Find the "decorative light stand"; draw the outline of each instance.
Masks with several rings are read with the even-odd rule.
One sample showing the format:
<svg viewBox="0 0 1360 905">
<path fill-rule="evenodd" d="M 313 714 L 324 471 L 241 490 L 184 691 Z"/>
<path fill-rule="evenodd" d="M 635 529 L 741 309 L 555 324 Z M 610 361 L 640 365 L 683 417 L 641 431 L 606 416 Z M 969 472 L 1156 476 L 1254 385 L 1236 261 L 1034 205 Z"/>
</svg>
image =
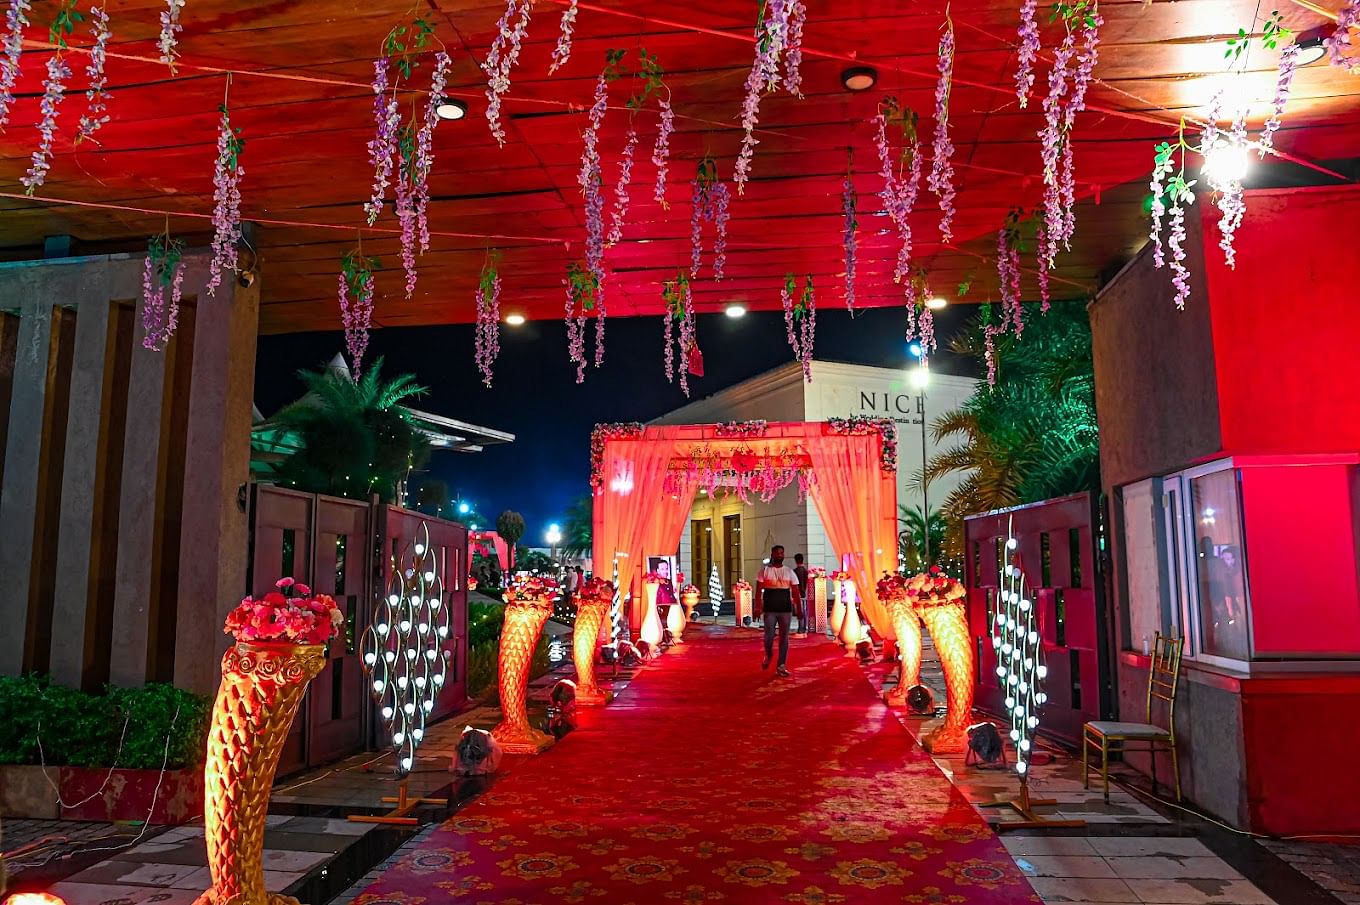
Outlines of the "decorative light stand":
<svg viewBox="0 0 1360 905">
<path fill-rule="evenodd" d="M 386 815 L 358 815 L 348 818 L 353 822 L 412 825 L 419 822 L 408 815 L 421 804 L 447 805 L 446 799 L 409 798 L 405 777 L 412 771 L 428 717 L 447 678 L 449 654 L 443 647 L 450 635 L 452 615 L 444 597 L 442 565 L 430 547 L 428 525 L 421 521 L 416 534 L 393 563 L 386 596 L 381 600 L 361 643 L 363 667 L 368 675 L 370 693 L 378 707 L 396 760 L 396 774 L 400 779 L 396 796 L 381 799 L 395 808 Z"/>
<path fill-rule="evenodd" d="M 828 589 L 825 569 L 818 567 L 810 570 L 809 585 L 811 599 L 810 603 L 812 616 L 810 628 L 812 632 L 825 635 L 828 627 L 828 606 L 827 593 Z"/>
<path fill-rule="evenodd" d="M 551 611 L 557 584 L 550 579 L 531 577 L 516 582 L 505 594 L 505 614 L 501 634 L 499 656 L 499 686 L 502 720 L 491 733 L 505 752 L 536 754 L 552 746 L 555 740 L 552 736 L 531 727 L 527 712 L 527 691 L 531 661 L 543 627 Z"/>
<path fill-rule="evenodd" d="M 1007 558 L 1001 579 L 996 616 L 992 626 L 992 643 L 997 655 L 997 675 L 1003 685 L 1006 696 L 1004 700 L 1011 722 L 1009 737 L 1016 750 L 1016 770 L 1019 780 L 1019 795 L 1013 798 L 998 797 L 995 801 L 981 803 L 982 807 L 1009 807 L 1021 815 L 1021 821 L 1004 821 L 999 824 L 1000 829 L 1083 826 L 1085 821 L 1078 819 L 1048 819 L 1036 813 L 1035 808 L 1056 805 L 1056 800 L 1031 798 L 1029 791 L 1030 771 L 1033 743 L 1039 724 L 1039 711 L 1048 698 L 1041 688 L 1048 671 L 1042 660 L 1042 646 L 1036 610 L 1028 594 L 1024 574 L 1015 560 L 1016 538 L 1008 531 Z"/>
<path fill-rule="evenodd" d="M 595 668 L 600 636 L 616 594 L 615 587 L 603 579 L 593 578 L 579 588 L 577 595 L 577 616 L 573 630 L 573 655 L 576 672 L 576 703 L 582 706 L 597 706 L 606 704 L 613 698 L 613 694 L 601 689 L 596 681 Z"/>
<path fill-rule="evenodd" d="M 735 624 L 739 627 L 747 624 L 753 617 L 753 593 L 751 585 L 744 580 L 734 582 L 732 590 L 735 603 Z"/>
<path fill-rule="evenodd" d="M 716 624 L 724 596 L 722 583 L 716 563 L 711 568 L 708 585 L 710 609 L 715 623 Z"/>
</svg>

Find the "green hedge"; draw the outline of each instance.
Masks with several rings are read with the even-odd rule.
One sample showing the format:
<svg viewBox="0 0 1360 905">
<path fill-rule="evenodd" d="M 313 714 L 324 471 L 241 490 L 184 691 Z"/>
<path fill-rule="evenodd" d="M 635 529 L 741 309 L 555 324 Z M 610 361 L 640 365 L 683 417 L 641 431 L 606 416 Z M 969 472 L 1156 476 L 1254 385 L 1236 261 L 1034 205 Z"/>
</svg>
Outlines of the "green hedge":
<svg viewBox="0 0 1360 905">
<path fill-rule="evenodd" d="M 468 657 L 467 690 L 469 697 L 479 697 L 488 692 L 495 692 L 498 672 L 499 642 L 504 619 L 504 606 L 471 602 L 469 606 L 469 650 Z M 548 638 L 544 634 L 535 650 L 531 666 L 531 678 L 536 678 L 547 672 L 550 666 L 548 655 Z"/>
<path fill-rule="evenodd" d="M 103 694 L 92 694 L 50 683 L 45 677 L 27 676 L 15 678 L 0 677 L 0 726 L 7 727 L 0 735 L 0 764 L 36 764 L 40 762 L 38 741 L 41 728 L 42 760 L 51 765 L 160 769 L 166 758 L 166 738 L 170 736 L 168 768 L 175 769 L 203 763 L 212 700 L 165 684 L 150 684 L 141 688 L 108 687 Z"/>
</svg>

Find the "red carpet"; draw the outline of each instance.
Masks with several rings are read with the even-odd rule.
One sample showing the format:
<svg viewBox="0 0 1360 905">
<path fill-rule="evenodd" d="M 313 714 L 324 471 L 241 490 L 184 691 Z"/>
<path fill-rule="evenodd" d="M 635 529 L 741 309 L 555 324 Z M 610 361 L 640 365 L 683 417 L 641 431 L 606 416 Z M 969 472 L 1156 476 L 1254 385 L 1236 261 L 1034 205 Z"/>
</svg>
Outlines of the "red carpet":
<svg viewBox="0 0 1360 905">
<path fill-rule="evenodd" d="M 790 657 L 791 679 L 759 670 L 759 641 L 754 631 L 691 629 L 684 646 L 643 671 L 616 702 L 547 753 L 521 767 L 429 836 L 356 900 L 356 905 L 408 905 L 451 901 L 516 905 L 563 902 L 608 905 L 704 905 L 708 903 L 949 903 L 988 905 L 1039 902 L 999 841 L 874 695 L 858 666 L 827 641 L 796 642 Z"/>
</svg>

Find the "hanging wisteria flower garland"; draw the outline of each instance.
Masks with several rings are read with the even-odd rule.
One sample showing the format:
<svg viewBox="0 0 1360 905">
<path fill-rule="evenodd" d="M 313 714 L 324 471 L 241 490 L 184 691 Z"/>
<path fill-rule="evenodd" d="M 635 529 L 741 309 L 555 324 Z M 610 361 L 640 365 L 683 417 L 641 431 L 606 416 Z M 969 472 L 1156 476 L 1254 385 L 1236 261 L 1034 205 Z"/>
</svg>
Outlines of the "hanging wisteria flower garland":
<svg viewBox="0 0 1360 905">
<path fill-rule="evenodd" d="M 665 325 L 664 336 L 664 362 L 668 382 L 674 382 L 678 372 L 680 387 L 687 398 L 690 394 L 688 381 L 689 371 L 688 362 L 696 341 L 695 318 L 689 277 L 680 269 L 675 279 L 664 284 L 662 293 Z M 679 329 L 678 339 L 674 334 L 674 328 L 678 323 Z M 680 359 L 677 367 L 676 354 L 678 349 Z"/>
<path fill-rule="evenodd" d="M 398 147 L 400 126 L 400 116 L 395 92 L 389 93 L 389 59 L 385 56 L 374 62 L 374 77 L 372 83 L 374 98 L 373 112 L 375 127 L 375 138 L 368 143 L 369 159 L 374 169 L 374 182 L 370 199 L 364 206 L 369 224 L 375 223 L 382 210 Z"/>
<path fill-rule="evenodd" d="M 86 92 L 87 102 L 87 111 L 81 118 L 75 143 L 91 138 L 110 118 L 107 112 L 107 102 L 110 96 L 106 91 L 107 79 L 106 71 L 107 47 L 111 34 L 108 14 L 102 6 L 93 6 L 90 11 L 94 42 L 89 51 L 89 61 L 86 68 L 86 75 L 90 85 Z"/>
<path fill-rule="evenodd" d="M 1262 29 L 1261 43 L 1264 49 L 1279 52 L 1278 71 L 1271 116 L 1263 126 L 1258 142 L 1259 156 L 1264 157 L 1273 147 L 1273 136 L 1282 123 L 1283 112 L 1287 103 L 1301 47 L 1293 41 L 1293 32 L 1283 24 L 1283 18 L 1277 9 L 1267 18 Z M 1241 68 L 1245 69 L 1251 38 L 1244 29 L 1239 29 L 1239 37 L 1228 41 L 1225 56 L 1241 63 Z M 1285 45 L 1284 50 L 1279 49 L 1281 44 Z"/>
<path fill-rule="evenodd" d="M 629 111 L 629 127 L 623 151 L 620 158 L 618 180 L 615 187 L 615 201 L 606 246 L 612 246 L 621 241 L 629 203 L 629 188 L 634 157 L 639 138 L 636 122 L 637 113 L 644 107 L 653 94 L 658 94 L 665 89 L 662 70 L 655 55 L 648 55 L 645 49 L 641 49 L 638 75 L 642 84 L 629 99 L 626 106 Z"/>
<path fill-rule="evenodd" d="M 1194 201 L 1193 187 L 1196 181 L 1185 179 L 1185 152 L 1191 149 L 1185 140 L 1185 124 L 1182 118 L 1176 144 L 1163 142 L 1156 147 L 1153 173 L 1150 184 L 1152 199 L 1152 223 L 1150 238 L 1153 245 L 1154 264 L 1158 269 L 1167 263 L 1161 235 L 1162 218 L 1169 208 L 1171 220 L 1167 245 L 1171 251 L 1170 266 L 1173 272 L 1173 284 L 1175 288 L 1175 303 L 1178 310 L 1183 310 L 1190 292 L 1189 273 L 1185 265 L 1185 208 Z M 1175 176 L 1170 175 L 1179 153 L 1179 168 Z"/>
<path fill-rule="evenodd" d="M 9 112 L 14 99 L 11 93 L 19 75 L 24 37 L 24 29 L 30 24 L 27 15 L 31 8 L 30 0 L 10 0 L 6 15 L 6 29 L 3 47 L 4 56 L 0 61 L 0 129 L 8 120 Z"/>
<path fill-rule="evenodd" d="M 429 190 L 429 178 L 434 165 L 433 134 L 440 121 L 438 109 L 443 100 L 451 58 L 447 52 L 441 50 L 435 54 L 429 90 L 421 126 L 417 134 L 415 156 L 414 183 L 415 213 L 421 254 L 429 251 L 430 239 L 428 222 Z"/>
<path fill-rule="evenodd" d="M 1008 214 L 1005 224 L 998 232 L 997 259 L 998 282 L 1001 298 L 1002 314 L 999 328 L 1001 332 L 1011 329 L 1017 341 L 1023 337 L 1023 312 L 1021 300 L 1021 279 L 1022 275 L 1019 259 L 1020 232 L 1019 228 L 1020 210 L 1013 208 Z"/>
<path fill-rule="evenodd" d="M 618 77 L 625 51 L 611 49 L 606 52 L 606 62 L 597 80 L 593 104 L 589 112 L 589 124 L 583 135 L 583 152 L 578 180 L 584 199 L 586 225 L 585 254 L 586 267 L 592 276 L 591 302 L 596 314 L 595 329 L 596 335 L 595 366 L 600 367 L 603 361 L 605 327 L 604 280 L 604 243 L 605 239 L 601 163 L 598 149 L 599 131 L 608 107 L 608 85 Z"/>
<path fill-rule="evenodd" d="M 500 307 L 501 280 L 498 270 L 500 253 L 494 250 L 489 252 L 481 274 L 475 300 L 476 317 L 475 356 L 476 363 L 486 387 L 492 387 L 493 367 L 499 353 Z"/>
<path fill-rule="evenodd" d="M 578 15 L 578 0 L 570 0 L 568 8 L 563 12 L 560 23 L 560 30 L 559 37 L 552 55 L 552 62 L 549 68 L 549 74 L 553 74 L 569 60 L 571 54 L 573 33 L 576 19 Z"/>
<path fill-rule="evenodd" d="M 1360 74 L 1360 55 L 1352 55 L 1353 46 L 1350 34 L 1351 29 L 1360 29 L 1360 0 L 1346 0 L 1338 14 L 1336 22 L 1337 28 L 1323 40 L 1328 52 L 1330 64 L 1353 74 Z"/>
<path fill-rule="evenodd" d="M 150 239 L 143 274 L 143 348 L 152 351 L 163 351 L 176 331 L 185 268 L 182 260 L 184 247 L 180 240 L 171 240 L 168 232 Z M 167 288 L 170 293 L 168 301 L 166 297 Z"/>
<path fill-rule="evenodd" d="M 843 184 L 843 235 L 845 278 L 844 300 L 847 309 L 853 316 L 856 297 L 857 233 L 858 224 L 857 217 L 857 201 L 852 174 L 847 172 Z"/>
<path fill-rule="evenodd" d="M 501 147 L 505 145 L 505 134 L 500 119 L 502 97 L 510 88 L 510 72 L 518 59 L 529 22 L 533 0 L 507 0 L 506 10 L 496 24 L 497 32 L 486 60 L 480 66 L 489 79 L 486 94 L 488 104 L 485 114 L 491 133 Z"/>
<path fill-rule="evenodd" d="M 885 210 L 898 230 L 900 242 L 893 279 L 900 284 L 910 273 L 913 236 L 909 220 L 918 196 L 922 165 L 917 132 L 917 117 L 913 111 L 901 107 L 893 96 L 884 100 L 874 121 L 876 126 L 876 143 L 884 185 L 879 194 Z M 892 160 L 886 129 L 889 122 L 896 124 L 901 130 L 904 139 L 903 148 L 897 161 Z M 899 171 L 904 164 L 908 170 L 904 180 Z"/>
<path fill-rule="evenodd" d="M 1053 17 L 1062 19 L 1065 30 L 1064 40 L 1054 51 L 1054 63 L 1049 75 L 1049 91 L 1043 103 L 1045 122 L 1040 132 L 1044 183 L 1044 219 L 1045 245 L 1041 250 L 1045 258 L 1045 268 L 1053 267 L 1059 245 L 1068 248 L 1075 228 L 1075 182 L 1072 135 L 1076 114 L 1085 108 L 1084 100 L 1098 60 L 1099 30 L 1103 20 L 1095 3 L 1087 0 L 1078 0 L 1074 3 L 1058 3 Z"/>
<path fill-rule="evenodd" d="M 42 119 L 37 128 L 41 136 L 39 147 L 32 153 L 30 166 L 27 172 L 20 180 L 25 187 L 25 193 L 31 195 L 42 185 L 50 168 L 54 141 L 57 127 L 58 108 L 64 98 L 64 82 L 72 74 L 60 54 L 55 54 L 47 60 L 47 72 L 41 104 Z"/>
<path fill-rule="evenodd" d="M 1023 0 L 1020 11 L 1021 23 L 1018 30 L 1020 41 L 1017 53 L 1016 92 L 1021 109 L 1026 107 L 1035 81 L 1033 66 L 1041 46 L 1038 24 L 1036 20 L 1037 0 Z"/>
<path fill-rule="evenodd" d="M 952 223 L 955 212 L 954 207 L 955 190 L 952 158 L 954 147 L 949 135 L 948 112 L 952 81 L 955 47 L 955 39 L 952 19 L 946 18 L 944 30 L 939 42 L 937 66 L 939 73 L 935 97 L 935 117 L 936 123 L 932 149 L 932 166 L 927 181 L 928 188 L 938 196 L 941 213 L 940 232 L 942 241 L 948 243 L 952 238 Z"/>
<path fill-rule="evenodd" d="M 598 280 L 588 266 L 574 260 L 568 265 L 567 277 L 564 283 L 566 290 L 565 322 L 567 327 L 569 360 L 577 366 L 577 384 L 583 383 L 587 360 L 585 348 L 585 325 L 588 314 L 594 311 L 599 315 L 597 310 L 600 291 Z M 597 327 L 597 345 L 600 341 L 601 335 Z M 597 361 L 601 353 L 597 347 Z"/>
<path fill-rule="evenodd" d="M 220 284 L 223 271 L 235 273 L 237 263 L 237 246 L 242 234 L 240 208 L 241 203 L 240 182 L 245 173 L 239 159 L 245 144 L 239 128 L 233 128 L 227 103 L 220 105 L 220 116 L 214 177 L 214 234 L 212 242 L 213 255 L 206 289 L 212 296 Z"/>
<path fill-rule="evenodd" d="M 726 235 L 729 212 L 730 192 L 718 177 L 716 160 L 710 155 L 700 161 L 692 185 L 691 239 L 692 255 L 690 278 L 698 278 L 702 256 L 702 223 L 710 220 L 715 226 L 713 273 L 715 280 L 720 281 L 724 278 Z"/>
<path fill-rule="evenodd" d="M 795 303 L 794 298 L 797 290 L 795 274 L 788 273 L 781 291 L 781 299 L 789 344 L 795 356 L 801 363 L 806 382 L 812 382 L 811 366 L 815 336 L 816 312 L 814 285 L 811 274 L 806 275 L 803 291 Z"/>
<path fill-rule="evenodd" d="M 793 94 L 800 95 L 801 42 L 806 14 L 803 0 L 763 0 L 756 29 L 756 55 L 746 82 L 742 111 L 743 140 L 734 169 L 733 181 L 741 195 L 748 180 L 755 147 L 759 142 L 753 134 L 758 121 L 759 105 L 763 94 L 777 89 L 780 83 L 781 58 L 786 66 L 782 84 Z"/>
<path fill-rule="evenodd" d="M 159 61 L 167 65 L 173 75 L 178 55 L 177 39 L 182 27 L 180 20 L 180 14 L 187 0 L 165 0 L 167 8 L 160 13 L 160 20 L 161 28 L 157 43 L 160 54 Z"/>
<path fill-rule="evenodd" d="M 656 169 L 656 178 L 654 194 L 654 200 L 660 204 L 663 209 L 669 209 L 669 204 L 665 196 L 670 150 L 669 141 L 674 129 L 674 114 L 669 97 L 659 100 L 659 119 L 658 132 L 652 155 L 652 162 Z"/>
<path fill-rule="evenodd" d="M 347 347 L 350 357 L 352 378 L 357 382 L 361 375 L 361 363 L 368 344 L 368 332 L 371 327 L 374 304 L 374 274 L 381 266 L 378 257 L 365 257 L 361 249 L 347 252 L 343 258 L 338 287 L 338 299 Z"/>
</svg>

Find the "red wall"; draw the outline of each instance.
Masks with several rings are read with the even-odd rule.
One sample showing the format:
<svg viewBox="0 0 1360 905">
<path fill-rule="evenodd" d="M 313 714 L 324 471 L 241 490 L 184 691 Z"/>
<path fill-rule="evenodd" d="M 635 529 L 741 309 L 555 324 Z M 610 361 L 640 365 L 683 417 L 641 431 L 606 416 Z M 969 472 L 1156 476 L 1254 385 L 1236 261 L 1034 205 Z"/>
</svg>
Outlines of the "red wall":
<svg viewBox="0 0 1360 905">
<path fill-rule="evenodd" d="M 1205 273 L 1208 282 L 1223 450 L 1228 454 L 1345 452 L 1360 450 L 1360 384 L 1354 372 L 1360 361 L 1360 261 L 1357 257 L 1355 224 L 1360 221 L 1360 187 L 1247 191 L 1247 214 L 1236 234 L 1236 269 L 1227 268 L 1219 249 L 1218 210 L 1209 202 L 1202 204 Z"/>
</svg>

